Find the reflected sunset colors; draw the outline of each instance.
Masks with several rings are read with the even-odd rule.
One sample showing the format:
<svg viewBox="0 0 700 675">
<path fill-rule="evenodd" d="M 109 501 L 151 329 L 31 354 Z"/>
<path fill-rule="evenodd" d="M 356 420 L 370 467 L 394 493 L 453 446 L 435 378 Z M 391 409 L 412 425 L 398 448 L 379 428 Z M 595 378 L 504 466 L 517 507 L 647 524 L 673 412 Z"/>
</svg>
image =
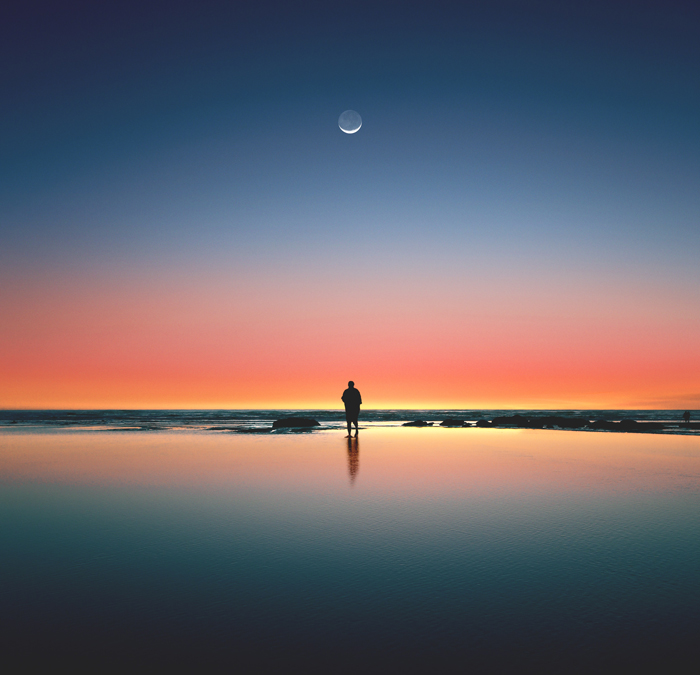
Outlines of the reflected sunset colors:
<svg viewBox="0 0 700 675">
<path fill-rule="evenodd" d="M 312 486 L 337 488 L 342 477 L 342 449 L 346 451 L 347 472 L 352 482 L 365 494 L 409 491 L 436 495 L 479 494 L 495 491 L 542 492 L 611 492 L 661 489 L 680 486 L 697 487 L 700 476 L 700 440 L 695 437 L 589 433 L 538 430 L 441 429 L 376 428 L 362 433 L 362 438 L 343 438 L 333 431 L 271 437 L 253 434 L 167 432 L 163 433 L 98 432 L 11 433 L 5 435 L 0 470 L 1 481 L 108 486 L 174 486 L 208 490 L 245 488 L 292 492 Z M 361 442 L 363 477 L 358 481 Z"/>
<path fill-rule="evenodd" d="M 339 431 L 273 435 L 189 432 L 4 431 L 0 453 L 0 535 L 6 545 L 0 571 L 8 582 L 3 600 L 10 657 L 28 654 L 39 663 L 87 663 L 145 664 L 276 669 L 302 663 L 313 671 L 424 672 L 427 667 L 457 673 L 466 658 L 476 669 L 495 664 L 509 672 L 516 666 L 574 672 L 577 666 L 600 669 L 618 664 L 670 664 L 691 654 L 700 620 L 697 578 L 700 445 L 698 437 L 531 430 L 369 428 L 349 440 Z"/>
</svg>

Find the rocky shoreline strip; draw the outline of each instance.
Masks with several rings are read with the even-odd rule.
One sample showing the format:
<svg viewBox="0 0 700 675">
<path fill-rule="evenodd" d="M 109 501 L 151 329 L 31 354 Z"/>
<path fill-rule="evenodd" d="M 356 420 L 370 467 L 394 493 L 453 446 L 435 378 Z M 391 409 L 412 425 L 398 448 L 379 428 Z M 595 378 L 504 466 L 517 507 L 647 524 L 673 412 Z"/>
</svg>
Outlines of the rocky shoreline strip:
<svg viewBox="0 0 700 675">
<path fill-rule="evenodd" d="M 592 420 L 586 417 L 542 416 L 527 417 L 520 415 L 495 417 L 491 420 L 482 419 L 473 424 L 467 421 L 450 418 L 444 420 L 438 425 L 445 427 L 510 428 L 576 430 L 630 432 L 642 433 L 649 432 L 700 430 L 700 423 L 680 423 L 642 422 L 632 419 L 623 419 L 619 421 L 599 420 Z M 422 420 L 416 420 L 400 425 L 404 427 L 418 427 L 433 426 L 435 423 Z"/>
<path fill-rule="evenodd" d="M 677 433 L 700 430 L 700 423 L 695 422 L 689 423 L 682 422 L 676 423 L 643 421 L 627 418 L 617 421 L 599 419 L 595 420 L 581 416 L 535 416 L 527 417 L 517 414 L 510 416 L 497 416 L 490 420 L 483 419 L 473 422 L 456 418 L 447 418 L 440 422 L 428 421 L 420 419 L 403 423 L 401 427 L 431 427 L 438 426 L 448 428 L 484 428 L 539 429 L 595 431 L 607 431 L 629 433 L 652 433 L 656 432 Z M 289 417 L 276 420 L 268 427 L 219 426 L 208 428 L 212 431 L 227 431 L 241 433 L 267 433 L 276 431 L 289 432 L 311 431 L 322 426 L 316 419 L 304 417 Z"/>
</svg>

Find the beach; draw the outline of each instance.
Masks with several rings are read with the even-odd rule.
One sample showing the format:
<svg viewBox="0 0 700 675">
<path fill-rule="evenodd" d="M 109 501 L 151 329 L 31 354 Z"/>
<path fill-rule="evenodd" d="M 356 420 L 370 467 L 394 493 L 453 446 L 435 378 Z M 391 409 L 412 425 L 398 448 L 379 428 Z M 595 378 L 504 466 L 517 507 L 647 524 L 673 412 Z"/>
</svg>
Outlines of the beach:
<svg viewBox="0 0 700 675">
<path fill-rule="evenodd" d="M 679 667 L 697 655 L 696 638 L 700 625 L 697 557 L 700 550 L 700 439 L 692 435 L 588 433 L 531 429 L 420 429 L 361 425 L 359 439 L 346 439 L 340 429 L 280 434 L 244 434 L 204 430 L 118 431 L 66 428 L 6 428 L 0 432 L 1 535 L 7 549 L 3 557 L 3 651 L 11 662 L 34 665 L 203 667 L 253 672 L 283 668 L 423 672 L 427 667 L 462 673 L 467 665 L 476 672 L 615 671 L 623 667 Z"/>
</svg>

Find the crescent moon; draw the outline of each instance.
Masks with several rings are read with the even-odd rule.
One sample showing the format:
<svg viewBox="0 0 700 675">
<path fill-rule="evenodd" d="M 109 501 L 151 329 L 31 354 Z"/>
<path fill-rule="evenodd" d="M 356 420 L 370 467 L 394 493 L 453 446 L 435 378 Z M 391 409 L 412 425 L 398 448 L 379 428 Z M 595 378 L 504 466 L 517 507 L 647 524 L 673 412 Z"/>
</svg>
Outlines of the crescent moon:
<svg viewBox="0 0 700 675">
<path fill-rule="evenodd" d="M 341 130 L 342 131 L 347 134 L 354 134 L 362 127 L 362 118 L 355 110 L 345 110 L 340 116 L 338 120 L 338 125 Z"/>
</svg>

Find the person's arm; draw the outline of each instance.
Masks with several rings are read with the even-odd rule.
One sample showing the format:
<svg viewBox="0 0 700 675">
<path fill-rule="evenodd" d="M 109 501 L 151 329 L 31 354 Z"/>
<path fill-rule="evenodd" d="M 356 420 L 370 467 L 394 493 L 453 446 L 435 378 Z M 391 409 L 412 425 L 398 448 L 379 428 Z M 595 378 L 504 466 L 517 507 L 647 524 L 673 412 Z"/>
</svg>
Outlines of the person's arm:
<svg viewBox="0 0 700 675">
<path fill-rule="evenodd" d="M 358 405 L 362 405 L 362 398 L 360 393 L 358 389 Z"/>
</svg>

